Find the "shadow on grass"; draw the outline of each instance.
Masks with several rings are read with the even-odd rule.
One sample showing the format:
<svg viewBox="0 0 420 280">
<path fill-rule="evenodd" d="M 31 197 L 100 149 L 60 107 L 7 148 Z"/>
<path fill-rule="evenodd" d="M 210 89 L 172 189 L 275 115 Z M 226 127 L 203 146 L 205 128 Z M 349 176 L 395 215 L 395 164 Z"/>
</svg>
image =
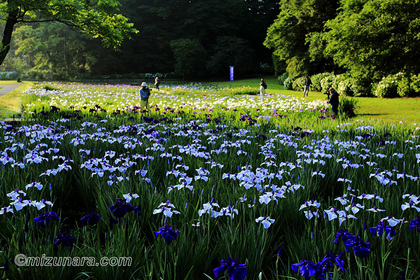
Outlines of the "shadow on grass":
<svg viewBox="0 0 420 280">
<path fill-rule="evenodd" d="M 357 116 L 380 116 L 385 115 L 389 115 L 391 114 L 385 113 L 375 113 L 377 114 L 373 113 L 363 113 L 361 114 L 357 114 Z"/>
</svg>

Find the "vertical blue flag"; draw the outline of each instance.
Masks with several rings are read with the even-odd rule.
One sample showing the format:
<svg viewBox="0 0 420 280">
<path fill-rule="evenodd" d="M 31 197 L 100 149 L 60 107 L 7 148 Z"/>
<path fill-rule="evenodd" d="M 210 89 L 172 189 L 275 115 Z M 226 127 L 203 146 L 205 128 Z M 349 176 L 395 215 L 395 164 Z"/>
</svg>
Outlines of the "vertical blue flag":
<svg viewBox="0 0 420 280">
<path fill-rule="evenodd" d="M 234 81 L 234 66 L 230 66 L 230 81 Z"/>
</svg>

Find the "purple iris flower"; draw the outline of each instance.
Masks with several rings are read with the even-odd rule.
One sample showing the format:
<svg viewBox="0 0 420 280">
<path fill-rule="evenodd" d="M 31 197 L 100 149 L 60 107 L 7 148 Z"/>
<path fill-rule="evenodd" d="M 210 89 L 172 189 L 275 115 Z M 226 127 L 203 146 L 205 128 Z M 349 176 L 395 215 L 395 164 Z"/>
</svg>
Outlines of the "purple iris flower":
<svg viewBox="0 0 420 280">
<path fill-rule="evenodd" d="M 389 223 L 385 220 L 383 221 L 381 221 L 379 225 L 375 227 L 371 227 L 370 230 L 371 234 L 377 236 L 382 236 L 385 231 L 386 234 L 386 238 L 389 240 L 391 240 L 394 235 L 395 237 L 396 232 L 395 228 L 389 226 Z"/>
<path fill-rule="evenodd" d="M 417 216 L 417 218 L 411 221 L 409 225 L 409 228 L 412 233 L 413 229 L 417 229 L 417 230 L 420 234 L 420 216 Z"/>
<path fill-rule="evenodd" d="M 98 223 L 101 217 L 100 215 L 93 212 L 87 212 L 86 215 L 81 218 L 80 221 L 82 225 L 93 225 Z"/>
<path fill-rule="evenodd" d="M 348 252 L 349 252 L 350 249 L 353 248 L 353 251 L 357 257 L 362 258 L 368 257 L 370 253 L 370 249 L 371 245 L 369 242 L 364 242 L 359 235 L 356 238 L 352 239 L 348 239 L 344 244 L 345 247 Z"/>
<path fill-rule="evenodd" d="M 360 235 L 356 236 L 352 233 L 350 231 L 349 233 L 347 229 L 345 230 L 340 230 L 336 233 L 336 237 L 334 241 L 337 245 L 339 239 L 341 238 L 348 253 L 353 247 L 353 253 L 354 251 L 355 255 L 361 258 L 368 257 L 370 253 L 370 249 L 371 245 L 369 242 L 365 242 L 361 239 Z"/>
<path fill-rule="evenodd" d="M 72 247 L 75 242 L 76 241 L 74 237 L 66 233 L 57 233 L 56 237 L 54 241 L 54 250 L 57 250 L 57 247 L 61 244 L 67 247 Z"/>
<path fill-rule="evenodd" d="M 213 270 L 214 274 L 217 279 L 220 277 L 227 271 L 230 278 L 230 280 L 244 280 L 247 275 L 247 270 L 245 264 L 240 264 L 238 259 L 232 260 L 230 256 L 228 256 L 226 260 L 221 259 L 221 266 L 214 269 Z"/>
<path fill-rule="evenodd" d="M 48 224 L 53 220 L 59 221 L 60 219 L 55 212 L 51 212 L 47 211 L 43 213 L 42 213 L 36 218 L 34 218 L 34 219 L 38 226 L 43 227 Z"/>
<path fill-rule="evenodd" d="M 344 262 L 344 253 L 335 254 L 331 252 L 327 254 L 326 254 L 320 263 L 318 263 L 319 268 L 320 268 L 317 275 L 319 279 L 329 279 L 329 278 L 325 277 L 328 275 L 328 271 L 336 265 L 343 273 L 345 273 Z"/>
<path fill-rule="evenodd" d="M 291 265 L 291 267 L 292 271 L 296 273 L 299 269 L 300 274 L 306 279 L 308 279 L 314 275 L 319 272 L 319 268 L 318 264 L 314 264 L 313 261 L 309 260 L 301 260 L 301 262 L 294 264 Z"/>
<path fill-rule="evenodd" d="M 155 238 L 158 238 L 159 235 L 161 235 L 163 239 L 164 238 L 168 245 L 175 239 L 180 232 L 179 230 L 172 230 L 171 226 L 166 224 L 163 228 L 162 226 L 159 231 L 154 231 L 155 235 Z"/>
<path fill-rule="evenodd" d="M 130 204 L 127 204 L 125 199 L 118 198 L 114 205 L 110 207 L 111 212 L 118 218 L 122 218 L 125 214 L 131 211 L 134 211 L 139 214 L 142 214 L 138 207 L 134 206 Z"/>
<path fill-rule="evenodd" d="M 353 233 L 349 232 L 346 228 L 345 230 L 341 229 L 336 233 L 336 239 L 335 237 L 334 243 L 337 244 L 339 239 L 341 238 L 344 243 L 349 239 L 352 239 L 356 237 Z"/>
</svg>

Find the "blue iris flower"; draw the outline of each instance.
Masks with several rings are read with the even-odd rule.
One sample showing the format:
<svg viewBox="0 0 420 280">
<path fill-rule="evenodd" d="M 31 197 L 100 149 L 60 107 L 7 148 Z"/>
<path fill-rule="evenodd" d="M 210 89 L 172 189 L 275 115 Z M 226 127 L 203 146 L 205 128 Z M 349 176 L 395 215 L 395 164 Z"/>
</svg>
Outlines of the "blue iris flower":
<svg viewBox="0 0 420 280">
<path fill-rule="evenodd" d="M 159 235 L 161 235 L 163 239 L 164 238 L 168 245 L 175 239 L 180 232 L 179 230 L 173 230 L 170 225 L 167 225 L 167 224 L 163 227 L 161 227 L 159 231 L 154 231 L 155 235 L 155 238 L 158 238 Z"/>
<path fill-rule="evenodd" d="M 54 250 L 57 250 L 57 247 L 61 244 L 65 246 L 66 247 L 72 247 L 75 242 L 76 241 L 74 237 L 66 233 L 57 233 L 57 235 L 54 241 Z"/>
<path fill-rule="evenodd" d="M 221 277 L 227 270 L 228 275 L 230 278 L 230 280 L 244 280 L 247 275 L 247 269 L 245 265 L 246 264 L 240 264 L 238 259 L 232 260 L 230 256 L 228 256 L 226 260 L 221 259 L 221 266 L 214 269 L 213 270 L 215 277 L 217 278 Z"/>
<path fill-rule="evenodd" d="M 357 257 L 362 258 L 368 257 L 370 253 L 370 249 L 371 245 L 369 242 L 365 242 L 360 238 L 362 237 L 358 236 L 352 239 L 348 239 L 344 244 L 345 247 L 348 252 L 349 252 L 350 249 L 353 248 L 353 251 Z"/>
<path fill-rule="evenodd" d="M 81 218 L 80 221 L 82 225 L 92 225 L 97 224 L 101 217 L 100 215 L 93 212 L 87 212 L 86 215 Z"/>
<path fill-rule="evenodd" d="M 370 253 L 370 249 L 371 245 L 369 242 L 365 242 L 361 239 L 360 234 L 357 236 L 350 232 L 349 233 L 347 229 L 345 230 L 340 230 L 336 233 L 336 237 L 334 241 L 337 245 L 339 239 L 341 238 L 348 253 L 352 248 L 356 256 L 361 258 L 368 257 Z"/>
<path fill-rule="evenodd" d="M 391 240 L 394 235 L 395 237 L 396 231 L 396 229 L 392 227 L 390 227 L 388 222 L 385 220 L 381 222 L 380 223 L 378 226 L 370 228 L 370 233 L 371 231 L 372 235 L 379 236 L 381 237 L 385 231 L 386 234 L 386 238 L 389 240 Z"/>
<path fill-rule="evenodd" d="M 417 230 L 420 234 L 420 216 L 417 216 L 417 218 L 411 221 L 409 225 L 409 228 L 412 233 L 413 229 L 417 229 Z"/>
<path fill-rule="evenodd" d="M 139 214 L 142 214 L 138 207 L 134 206 L 130 204 L 127 204 L 125 199 L 118 198 L 114 205 L 110 207 L 111 212 L 118 218 L 122 218 L 125 214 L 131 211 L 134 211 Z"/>
<path fill-rule="evenodd" d="M 320 263 L 318 263 L 319 269 L 317 275 L 319 279 L 329 279 L 329 276 L 328 271 L 336 265 L 343 273 L 344 275 L 345 271 L 344 262 L 343 256 L 344 258 L 344 253 L 335 254 L 331 252 L 327 254 L 326 254 Z M 328 274 L 328 278 L 326 277 Z"/>
<path fill-rule="evenodd" d="M 56 221 L 60 220 L 55 212 L 51 212 L 47 211 L 45 212 L 40 214 L 39 217 L 35 218 L 34 219 L 38 226 L 44 227 L 53 220 L 57 220 Z"/>
<path fill-rule="evenodd" d="M 292 271 L 296 273 L 299 269 L 300 274 L 306 279 L 308 279 L 314 275 L 319 271 L 319 269 L 318 265 L 313 263 L 313 261 L 309 260 L 301 260 L 301 262 L 294 264 L 291 265 L 291 267 Z"/>
<path fill-rule="evenodd" d="M 334 243 L 337 244 L 340 238 L 345 243 L 348 239 L 352 239 L 356 237 L 353 233 L 349 232 L 346 228 L 345 230 L 340 229 L 336 234 L 336 239 L 335 237 Z"/>
</svg>

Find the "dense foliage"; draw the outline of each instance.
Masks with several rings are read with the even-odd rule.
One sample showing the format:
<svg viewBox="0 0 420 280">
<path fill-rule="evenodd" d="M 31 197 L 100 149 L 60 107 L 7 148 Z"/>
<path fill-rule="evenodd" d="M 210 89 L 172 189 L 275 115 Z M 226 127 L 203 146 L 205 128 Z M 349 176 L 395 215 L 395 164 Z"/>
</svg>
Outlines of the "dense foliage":
<svg viewBox="0 0 420 280">
<path fill-rule="evenodd" d="M 80 29 L 85 32 L 92 34 L 93 36 L 102 38 L 104 46 L 116 48 L 121 45 L 122 40 L 137 31 L 133 28 L 133 24 L 128 22 L 127 18 L 117 13 L 120 4 L 118 0 L 112 0 L 102 1 L 98 0 L 90 1 L 71 1 L 67 0 L 53 1 L 38 1 L 26 0 L 12 1 L 2 0 L 0 3 L 0 17 L 4 24 L 2 27 L 2 39 L 0 49 L 0 64 L 2 64 L 10 49 L 13 34 L 15 26 L 38 22 L 52 22 L 59 21 Z M 49 36 L 54 33 L 49 30 Z"/>
<path fill-rule="evenodd" d="M 374 90 L 371 83 L 377 83 L 383 78 L 389 75 L 394 75 L 400 72 L 408 78 L 419 73 L 420 69 L 418 62 L 420 58 L 420 6 L 417 0 L 349 0 L 333 1 L 313 0 L 280 1 L 280 13 L 277 19 L 270 27 L 264 45 L 273 49 L 275 55 L 281 60 L 286 62 L 288 71 L 291 77 L 295 78 L 307 74 L 311 75 L 326 72 L 333 72 L 337 74 L 347 72 L 353 78 L 353 82 L 361 94 L 371 94 Z M 405 89 L 406 93 L 412 89 Z M 403 96 L 408 94 L 398 94 Z"/>
</svg>

